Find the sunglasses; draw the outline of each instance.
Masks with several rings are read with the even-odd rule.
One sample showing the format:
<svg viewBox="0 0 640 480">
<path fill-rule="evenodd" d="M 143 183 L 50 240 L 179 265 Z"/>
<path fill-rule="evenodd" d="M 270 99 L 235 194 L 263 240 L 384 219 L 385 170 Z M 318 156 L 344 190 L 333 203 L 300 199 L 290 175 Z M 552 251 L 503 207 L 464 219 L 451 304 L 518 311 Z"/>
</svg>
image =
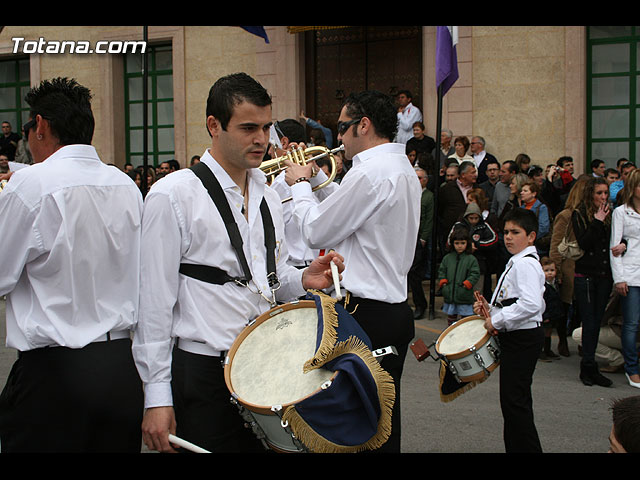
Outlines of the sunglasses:
<svg viewBox="0 0 640 480">
<path fill-rule="evenodd" d="M 343 122 L 338 122 L 337 124 L 337 128 L 338 134 L 343 135 L 344 135 L 351 126 L 358 123 L 363 119 L 361 118 L 357 118 L 359 119 L 354 119 L 349 121 Z"/>
<path fill-rule="evenodd" d="M 32 118 L 32 119 L 25 123 L 22 128 L 23 128 L 25 139 L 25 141 L 28 141 L 29 132 L 36 124 L 37 123 L 35 118 Z"/>
</svg>

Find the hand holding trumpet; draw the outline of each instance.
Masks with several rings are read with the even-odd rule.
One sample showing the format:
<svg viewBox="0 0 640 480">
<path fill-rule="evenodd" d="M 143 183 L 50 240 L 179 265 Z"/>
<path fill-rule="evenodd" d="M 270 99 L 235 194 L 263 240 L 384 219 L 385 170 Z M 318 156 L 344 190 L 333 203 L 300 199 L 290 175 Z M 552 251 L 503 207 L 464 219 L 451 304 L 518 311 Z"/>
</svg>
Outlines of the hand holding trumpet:
<svg viewBox="0 0 640 480">
<path fill-rule="evenodd" d="M 315 161 L 311 161 L 303 165 L 299 163 L 294 162 L 288 158 L 284 158 L 283 162 L 286 166 L 285 180 L 290 187 L 302 178 L 309 180 L 313 175 L 313 170 L 315 167 Z M 300 149 L 304 150 L 307 146 L 303 143 L 298 144 L 292 143 L 291 145 L 292 149 Z"/>
</svg>

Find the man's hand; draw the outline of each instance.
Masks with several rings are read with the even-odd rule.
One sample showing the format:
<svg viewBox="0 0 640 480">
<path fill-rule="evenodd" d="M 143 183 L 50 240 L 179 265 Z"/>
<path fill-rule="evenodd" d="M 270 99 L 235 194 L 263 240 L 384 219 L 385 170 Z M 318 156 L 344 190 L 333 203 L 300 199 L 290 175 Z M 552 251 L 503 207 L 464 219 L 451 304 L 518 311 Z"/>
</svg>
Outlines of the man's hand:
<svg viewBox="0 0 640 480">
<path fill-rule="evenodd" d="M 175 415 L 173 407 L 169 406 L 167 407 L 156 407 L 147 409 L 144 415 L 142 425 L 142 434 L 145 445 L 150 449 L 165 453 L 177 453 L 168 440 L 170 434 L 176 435 L 176 426 Z"/>
<path fill-rule="evenodd" d="M 301 165 L 288 159 L 284 159 L 284 163 L 287 167 L 285 175 L 285 180 L 290 187 L 300 178 L 304 178 L 308 180 L 313 176 L 313 171 L 314 161 L 305 165 Z M 292 150 L 298 148 L 305 149 L 306 145 L 303 143 L 299 144 L 293 143 L 290 146 Z"/>
<path fill-rule="evenodd" d="M 619 282 L 615 284 L 615 289 L 618 294 L 622 296 L 626 296 L 628 292 L 628 284 L 625 282 Z"/>
<path fill-rule="evenodd" d="M 302 283 L 305 290 L 312 289 L 323 289 L 328 288 L 333 285 L 333 279 L 330 262 L 333 261 L 336 265 L 340 274 L 344 269 L 344 258 L 334 251 L 330 251 L 326 255 L 317 257 L 304 271 L 302 277 Z"/>
</svg>

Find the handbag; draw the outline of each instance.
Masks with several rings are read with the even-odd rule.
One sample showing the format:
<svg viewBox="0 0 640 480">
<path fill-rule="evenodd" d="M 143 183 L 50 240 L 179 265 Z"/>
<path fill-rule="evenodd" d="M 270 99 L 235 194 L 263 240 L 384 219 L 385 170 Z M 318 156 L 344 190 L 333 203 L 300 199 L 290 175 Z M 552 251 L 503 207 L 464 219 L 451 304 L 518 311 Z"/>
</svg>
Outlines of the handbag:
<svg viewBox="0 0 640 480">
<path fill-rule="evenodd" d="M 566 231 L 564 236 L 560 242 L 557 248 L 559 254 L 565 259 L 575 261 L 579 259 L 584 255 L 584 251 L 580 247 L 575 237 L 570 241 L 572 231 L 573 229 L 572 224 L 572 220 L 570 217 L 567 227 Z"/>
</svg>

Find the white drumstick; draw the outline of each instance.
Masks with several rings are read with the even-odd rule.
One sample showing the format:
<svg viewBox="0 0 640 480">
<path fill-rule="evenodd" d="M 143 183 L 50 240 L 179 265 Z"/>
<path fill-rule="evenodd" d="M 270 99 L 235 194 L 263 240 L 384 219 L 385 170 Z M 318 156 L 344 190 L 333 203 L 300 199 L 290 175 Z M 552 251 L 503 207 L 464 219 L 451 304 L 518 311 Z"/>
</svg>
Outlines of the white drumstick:
<svg viewBox="0 0 640 480">
<path fill-rule="evenodd" d="M 208 451 L 189 442 L 173 435 L 169 433 L 169 441 L 174 444 L 191 451 L 197 453 L 212 453 Z"/>
<path fill-rule="evenodd" d="M 342 298 L 340 287 L 339 278 L 338 268 L 336 264 L 335 264 L 333 260 L 331 260 L 330 265 L 334 283 L 334 287 L 336 291 L 336 298 L 339 302 Z"/>
</svg>

